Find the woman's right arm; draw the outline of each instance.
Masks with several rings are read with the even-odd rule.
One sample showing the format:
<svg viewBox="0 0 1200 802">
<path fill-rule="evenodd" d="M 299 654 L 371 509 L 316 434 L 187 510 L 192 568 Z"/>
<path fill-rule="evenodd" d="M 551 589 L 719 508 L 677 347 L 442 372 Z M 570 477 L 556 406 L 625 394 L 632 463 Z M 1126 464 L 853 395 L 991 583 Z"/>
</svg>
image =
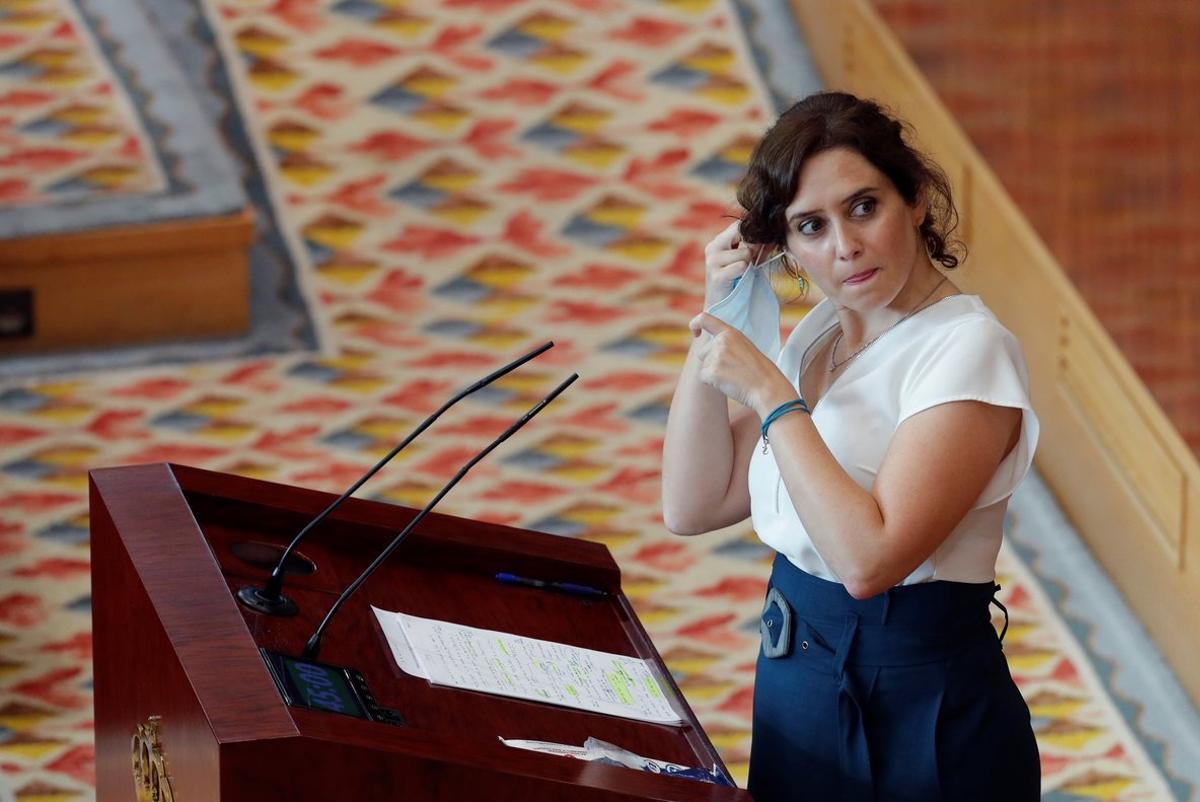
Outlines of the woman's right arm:
<svg viewBox="0 0 1200 802">
<path fill-rule="evenodd" d="M 694 354 L 699 338 L 689 353 L 670 406 L 663 452 L 662 483 L 662 502 L 664 521 L 668 530 L 678 535 L 694 535 L 722 528 L 746 519 L 750 513 L 748 474 L 750 458 L 760 433 L 760 420 L 753 410 L 729 402 L 720 391 L 702 383 L 697 377 L 698 361 Z"/>
<path fill-rule="evenodd" d="M 758 439 L 760 425 L 758 415 L 749 408 L 730 403 L 722 392 L 701 382 L 698 377 L 699 361 L 695 351 L 709 334 L 702 334 L 691 346 L 670 406 L 663 451 L 662 482 L 662 505 L 665 526 L 674 534 L 689 535 L 712 531 L 744 520 L 750 513 L 748 470 L 751 453 Z M 747 270 L 752 249 L 741 241 L 736 220 L 705 247 L 706 284 L 705 309 L 731 292 L 734 280 Z"/>
</svg>

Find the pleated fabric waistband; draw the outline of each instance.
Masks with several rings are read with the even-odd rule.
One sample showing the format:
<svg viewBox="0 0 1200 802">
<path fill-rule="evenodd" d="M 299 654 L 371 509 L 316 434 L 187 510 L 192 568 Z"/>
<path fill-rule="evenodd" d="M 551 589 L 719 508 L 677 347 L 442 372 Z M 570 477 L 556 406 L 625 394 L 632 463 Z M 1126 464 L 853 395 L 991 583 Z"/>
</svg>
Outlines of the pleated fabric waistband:
<svg viewBox="0 0 1200 802">
<path fill-rule="evenodd" d="M 966 583 L 939 581 L 896 587 L 874 597 L 862 600 L 853 598 L 841 584 L 819 578 L 802 571 L 780 554 L 775 560 L 769 586 L 784 598 L 788 610 L 774 610 L 775 605 L 769 601 L 763 615 L 769 632 L 776 627 L 791 639 L 789 653 L 808 652 L 806 662 L 825 663 L 824 669 L 839 673 L 847 662 L 858 665 L 908 665 L 938 660 L 985 640 L 997 641 L 988 609 L 999 586 L 993 583 Z"/>
</svg>

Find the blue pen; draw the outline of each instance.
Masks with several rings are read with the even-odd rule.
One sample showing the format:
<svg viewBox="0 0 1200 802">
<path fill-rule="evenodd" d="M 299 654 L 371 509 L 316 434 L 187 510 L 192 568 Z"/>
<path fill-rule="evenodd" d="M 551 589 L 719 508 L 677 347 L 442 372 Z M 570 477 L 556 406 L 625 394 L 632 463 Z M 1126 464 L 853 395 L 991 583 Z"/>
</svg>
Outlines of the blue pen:
<svg viewBox="0 0 1200 802">
<path fill-rule="evenodd" d="M 604 597 L 609 594 L 602 590 L 576 583 L 548 581 L 525 577 L 505 572 L 496 573 L 494 578 L 501 583 L 545 589 L 556 590 L 574 595 L 594 597 Z"/>
</svg>

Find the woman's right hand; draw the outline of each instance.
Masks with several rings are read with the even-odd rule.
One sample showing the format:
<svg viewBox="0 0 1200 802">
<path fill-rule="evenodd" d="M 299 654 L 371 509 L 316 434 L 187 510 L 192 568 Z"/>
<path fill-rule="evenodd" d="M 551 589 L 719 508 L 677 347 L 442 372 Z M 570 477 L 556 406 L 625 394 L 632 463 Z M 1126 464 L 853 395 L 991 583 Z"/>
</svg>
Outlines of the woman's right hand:
<svg viewBox="0 0 1200 802">
<path fill-rule="evenodd" d="M 733 288 L 735 280 L 743 275 L 749 267 L 756 247 L 742 241 L 740 235 L 740 220 L 735 220 L 708 243 L 704 249 L 706 274 L 705 309 L 728 296 Z"/>
</svg>

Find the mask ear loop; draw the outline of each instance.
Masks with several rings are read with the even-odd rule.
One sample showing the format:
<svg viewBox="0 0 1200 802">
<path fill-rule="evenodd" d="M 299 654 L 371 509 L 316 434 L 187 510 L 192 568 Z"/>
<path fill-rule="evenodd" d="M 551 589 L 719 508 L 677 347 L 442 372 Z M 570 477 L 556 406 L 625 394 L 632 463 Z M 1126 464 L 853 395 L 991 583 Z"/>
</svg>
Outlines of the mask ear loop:
<svg viewBox="0 0 1200 802">
<path fill-rule="evenodd" d="M 757 262 L 750 264 L 745 272 L 749 272 L 750 270 L 764 268 L 784 256 L 786 252 L 781 250 L 765 261 L 761 263 Z M 742 276 L 738 276 L 733 279 L 732 288 L 736 288 L 738 285 L 741 279 L 745 274 L 744 272 Z"/>
<path fill-rule="evenodd" d="M 756 267 L 761 268 L 768 266 L 773 262 L 783 257 L 787 253 L 783 250 L 782 249 L 765 261 L 760 263 L 756 263 L 750 266 L 752 268 Z"/>
<path fill-rule="evenodd" d="M 776 261 L 788 255 L 787 249 L 781 249 L 764 262 L 752 264 L 748 269 L 760 268 L 764 268 Z M 803 298 L 807 295 L 808 287 L 808 282 L 802 275 L 797 277 L 797 282 L 799 293 L 799 298 Z"/>
</svg>

